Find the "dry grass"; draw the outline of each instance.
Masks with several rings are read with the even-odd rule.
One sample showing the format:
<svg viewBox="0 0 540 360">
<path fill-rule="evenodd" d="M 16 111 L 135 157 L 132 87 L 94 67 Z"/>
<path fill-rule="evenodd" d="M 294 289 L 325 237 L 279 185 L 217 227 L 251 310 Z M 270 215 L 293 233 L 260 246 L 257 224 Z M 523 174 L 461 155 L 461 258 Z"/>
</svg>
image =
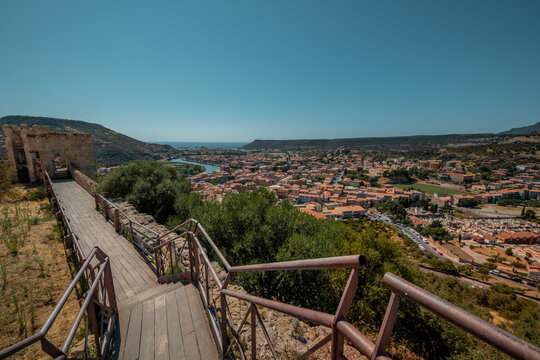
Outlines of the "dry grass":
<svg viewBox="0 0 540 360">
<path fill-rule="evenodd" d="M 0 233 L 2 240 L 0 246 L 0 349 L 9 346 L 37 332 L 49 316 L 57 302 L 71 281 L 72 277 L 55 219 L 49 208 L 49 200 L 35 201 L 27 201 L 22 199 L 27 190 L 18 186 L 18 194 L 0 205 L 1 222 Z M 79 309 L 79 304 L 74 293 L 68 301 L 46 337 L 57 346 L 61 346 Z M 50 358 L 42 352 L 39 344 L 35 344 L 13 358 L 33 359 Z"/>
</svg>

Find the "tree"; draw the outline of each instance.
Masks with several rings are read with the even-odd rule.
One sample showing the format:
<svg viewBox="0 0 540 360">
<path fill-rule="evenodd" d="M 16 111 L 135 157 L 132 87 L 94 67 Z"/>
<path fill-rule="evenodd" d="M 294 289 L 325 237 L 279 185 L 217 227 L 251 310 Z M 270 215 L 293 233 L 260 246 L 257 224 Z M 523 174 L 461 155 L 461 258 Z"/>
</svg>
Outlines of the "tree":
<svg viewBox="0 0 540 360">
<path fill-rule="evenodd" d="M 536 215 L 535 211 L 531 209 L 526 209 L 525 211 L 525 206 L 522 211 L 521 218 L 525 220 L 536 220 Z"/>
<path fill-rule="evenodd" d="M 458 205 L 458 206 L 465 207 L 474 207 L 478 205 L 479 205 L 479 201 L 476 200 L 472 198 L 463 198 L 459 200 Z"/>
<path fill-rule="evenodd" d="M 512 249 L 511 248 L 507 248 L 505 251 L 506 255 L 511 256 L 513 255 Z"/>
</svg>

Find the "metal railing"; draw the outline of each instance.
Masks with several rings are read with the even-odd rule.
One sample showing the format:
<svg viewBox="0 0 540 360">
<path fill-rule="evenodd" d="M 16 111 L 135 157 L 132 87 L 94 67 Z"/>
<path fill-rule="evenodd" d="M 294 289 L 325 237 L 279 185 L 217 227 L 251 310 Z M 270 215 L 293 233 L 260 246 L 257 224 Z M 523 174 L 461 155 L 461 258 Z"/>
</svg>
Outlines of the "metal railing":
<svg viewBox="0 0 540 360">
<path fill-rule="evenodd" d="M 72 248 L 80 266 L 79 270 L 38 333 L 0 351 L 0 359 L 6 358 L 25 349 L 36 342 L 40 342 L 42 350 L 48 355 L 56 359 L 68 359 L 68 352 L 74 337 L 86 313 L 87 317 L 86 322 L 83 358 L 88 358 L 88 338 L 91 324 L 98 359 L 106 358 L 116 325 L 118 313 L 109 257 L 99 248 L 95 246 L 90 253 L 86 255 L 77 236 L 74 232 L 62 206 L 58 201 L 54 192 L 49 174 L 44 172 L 44 182 L 48 189 L 51 201 L 56 203 L 58 211 L 56 215 L 59 222 L 63 223 L 65 231 L 64 242 L 66 248 Z M 47 339 L 48 332 L 66 303 L 69 297 L 80 282 L 87 289 L 83 296 L 81 307 L 73 323 L 65 340 L 60 348 Z"/>
<path fill-rule="evenodd" d="M 132 240 L 133 244 L 148 257 L 152 260 L 154 260 L 154 246 L 156 245 L 159 234 L 153 230 L 133 220 L 129 217 L 113 203 L 98 193 L 94 193 L 96 210 L 100 211 L 104 216 L 106 220 L 111 222 L 114 226 L 116 231 L 125 235 L 128 239 Z M 127 224 L 123 225 L 120 219 L 122 217 L 127 220 Z"/>
<path fill-rule="evenodd" d="M 257 343 L 256 328 L 258 324 L 274 358 L 277 359 L 277 355 L 257 306 L 272 309 L 312 323 L 330 328 L 331 333 L 302 354 L 298 359 L 305 359 L 331 341 L 331 359 L 342 359 L 345 339 L 363 355 L 372 360 L 379 359 L 390 359 L 386 352 L 392 333 L 393 327 L 398 311 L 400 297 L 408 299 L 461 328 L 481 340 L 517 359 L 540 359 L 540 349 L 529 343 L 422 289 L 391 273 L 386 273 L 382 283 L 392 291 L 387 308 L 377 339 L 373 341 L 352 325 L 347 319 L 357 288 L 359 269 L 366 265 L 366 259 L 361 255 L 238 266 L 231 266 L 201 225 L 195 220 L 191 219 L 169 231 L 157 238 L 158 245 L 154 247 L 159 282 L 164 282 L 189 279 L 197 286 L 222 358 L 226 357 L 234 347 L 239 355 L 245 360 L 246 356 L 239 334 L 249 318 L 251 329 L 251 356 L 253 360 L 256 356 Z M 242 272 L 304 270 L 310 269 L 350 269 L 349 277 L 335 314 L 330 314 L 304 308 L 228 289 L 232 274 Z M 235 324 L 228 303 L 229 296 L 249 303 L 248 309 L 239 324 Z M 225 268 L 226 275 L 223 281 L 218 277 L 206 252 L 199 239 L 202 236 Z M 164 237 L 177 231 L 182 233 L 167 241 L 161 242 Z"/>
</svg>

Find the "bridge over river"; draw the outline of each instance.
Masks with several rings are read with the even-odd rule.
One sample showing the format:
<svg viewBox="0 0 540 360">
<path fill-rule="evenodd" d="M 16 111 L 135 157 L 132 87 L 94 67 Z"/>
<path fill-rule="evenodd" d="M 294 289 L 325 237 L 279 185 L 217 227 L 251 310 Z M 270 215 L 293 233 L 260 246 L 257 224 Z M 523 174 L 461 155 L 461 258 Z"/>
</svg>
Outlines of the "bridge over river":
<svg viewBox="0 0 540 360">
<path fill-rule="evenodd" d="M 202 359 L 246 358 L 247 351 L 253 360 L 258 357 L 257 339 L 264 339 L 271 358 L 278 358 L 271 336 L 258 310 L 264 307 L 328 328 L 328 335 L 312 344 L 299 358 L 304 360 L 328 343 L 332 360 L 343 358 L 345 338 L 352 349 L 370 359 L 391 359 L 386 352 L 398 310 L 399 301 L 412 301 L 517 359 L 540 359 L 540 349 L 390 273 L 384 276 L 383 283 L 392 292 L 377 339 L 370 339 L 348 321 L 347 316 L 357 290 L 359 270 L 366 265 L 366 259 L 360 255 L 238 266 L 231 266 L 200 224 L 192 219 L 167 232 L 159 234 L 129 218 L 111 202 L 96 193 L 76 174 L 75 179 L 53 180 L 45 173 L 45 181 L 52 199 L 57 205 L 57 219 L 64 224 L 66 248 L 72 249 L 81 268 L 53 311 L 38 333 L 0 352 L 0 360 L 9 357 L 39 342 L 43 351 L 53 359 L 83 358 L 144 359 Z M 316 270 L 314 269 L 347 269 L 349 277 L 336 311 L 333 315 L 231 290 L 228 286 L 234 273 L 256 271 Z M 68 298 L 81 283 L 85 286 L 80 309 L 62 346 L 54 344 L 47 339 L 48 332 Z M 71 348 L 75 333 L 85 330 L 83 355 L 73 355 Z M 199 238 L 203 240 L 224 268 L 225 278 L 218 276 Z M 248 305 L 240 320 L 232 316 L 228 301 L 232 298 Z M 241 331 L 245 325 L 252 331 Z"/>
</svg>

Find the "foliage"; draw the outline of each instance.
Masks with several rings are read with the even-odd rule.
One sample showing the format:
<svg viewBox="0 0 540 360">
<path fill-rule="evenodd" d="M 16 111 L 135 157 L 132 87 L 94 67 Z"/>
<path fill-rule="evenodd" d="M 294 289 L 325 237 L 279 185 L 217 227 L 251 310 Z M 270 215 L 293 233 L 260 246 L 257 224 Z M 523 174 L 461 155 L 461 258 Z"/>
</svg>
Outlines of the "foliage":
<svg viewBox="0 0 540 360">
<path fill-rule="evenodd" d="M 430 236 L 436 241 L 442 242 L 443 240 L 447 241 L 452 239 L 448 232 L 442 225 L 439 220 L 434 220 L 429 226 L 425 227 L 420 231 L 422 235 L 426 236 Z"/>
<path fill-rule="evenodd" d="M 135 206 L 138 211 L 150 214 L 163 223 L 171 216 L 188 216 L 190 212 L 185 209 L 186 203 L 191 206 L 198 201 L 198 196 L 191 193 L 191 186 L 189 181 L 183 177 L 178 178 L 175 169 L 159 162 L 151 161 L 135 161 L 126 166 L 115 169 L 99 184 L 97 191 L 108 197 L 118 197 L 125 198 Z"/>
<path fill-rule="evenodd" d="M 422 208 L 427 211 L 431 209 L 435 212 L 437 211 L 437 208 L 432 206 L 430 209 L 430 199 L 422 199 L 416 196 L 410 199 L 406 198 L 401 198 L 396 202 L 391 200 L 387 200 L 383 203 L 377 206 L 377 210 L 390 214 L 395 220 L 403 223 L 407 217 L 407 213 L 406 208 L 413 207 L 418 207 Z"/>
<path fill-rule="evenodd" d="M 540 201 L 536 199 L 527 199 L 529 200 L 521 199 L 504 199 L 497 201 L 497 204 L 501 206 L 519 206 L 536 207 L 540 207 Z"/>
<path fill-rule="evenodd" d="M 383 176 L 390 178 L 393 183 L 404 184 L 408 184 L 416 180 L 413 178 L 426 179 L 429 177 L 429 173 L 427 171 L 417 168 L 413 168 L 409 169 L 405 168 L 401 168 L 397 169 L 394 169 L 390 171 L 384 171 Z"/>
<path fill-rule="evenodd" d="M 42 200 L 46 198 L 47 198 L 48 194 L 47 189 L 43 186 L 39 186 L 28 195 L 27 198 L 29 200 Z"/>
<path fill-rule="evenodd" d="M 479 206 L 479 201 L 472 198 L 463 198 L 458 201 L 458 206 L 465 207 L 476 207 L 478 204 Z"/>
<path fill-rule="evenodd" d="M 521 218 L 525 220 L 536 220 L 536 215 L 535 211 L 531 209 L 527 209 L 523 208 L 521 215 Z"/>
</svg>

